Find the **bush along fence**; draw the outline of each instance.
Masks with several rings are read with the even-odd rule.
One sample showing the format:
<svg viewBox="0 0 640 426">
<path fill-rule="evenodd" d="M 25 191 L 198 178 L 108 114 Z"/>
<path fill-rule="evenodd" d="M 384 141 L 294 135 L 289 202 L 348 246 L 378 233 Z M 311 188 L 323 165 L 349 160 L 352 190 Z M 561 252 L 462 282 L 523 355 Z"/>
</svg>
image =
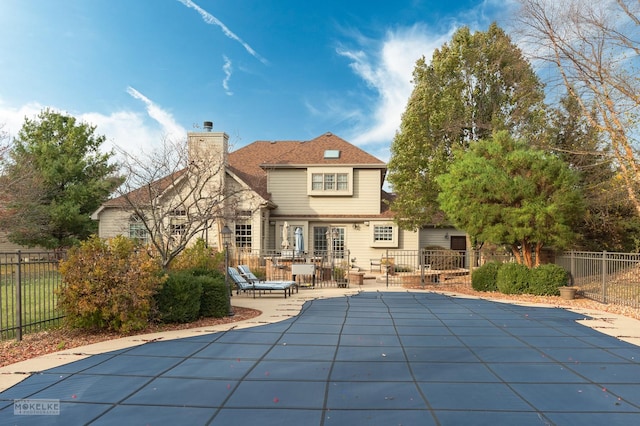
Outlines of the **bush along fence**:
<svg viewBox="0 0 640 426">
<path fill-rule="evenodd" d="M 63 315 L 57 306 L 57 291 L 62 285 L 62 280 L 58 268 L 59 261 L 62 255 L 58 252 L 18 252 L 0 253 L 0 340 L 13 339 L 21 340 L 23 333 L 37 331 L 60 323 Z"/>
<path fill-rule="evenodd" d="M 434 250 L 386 250 L 377 257 L 369 259 L 351 259 L 349 250 L 297 254 L 248 250 L 230 250 L 229 265 L 247 264 L 262 279 L 291 279 L 291 265 L 300 262 L 316 264 L 315 287 L 329 287 L 362 284 L 362 277 L 374 277 L 388 286 L 424 287 L 450 281 L 471 286 L 473 274 L 477 284 L 491 292 L 497 285 L 497 269 L 479 267 L 489 264 L 514 263 L 514 259 L 507 255 L 482 251 Z M 21 339 L 23 333 L 38 331 L 61 322 L 64 313 L 58 308 L 58 291 L 63 284 L 58 268 L 61 255 L 55 252 L 18 252 L 0 253 L 0 339 Z M 622 305 L 640 309 L 640 253 L 581 252 L 573 251 L 549 257 L 550 262 L 562 267 L 567 273 L 569 285 L 575 286 L 583 296 L 602 302 Z M 507 276 L 506 292 L 520 290 L 519 270 L 506 268 L 502 274 Z M 551 285 L 555 291 L 557 269 L 537 272 L 536 285 Z M 211 277 L 216 283 L 202 282 L 202 295 L 224 293 L 210 290 L 224 284 L 220 277 Z M 213 306 L 221 312 L 228 308 L 223 301 L 212 300 L 201 305 L 200 310 Z M 179 312 L 173 304 L 166 309 L 179 317 L 191 318 L 192 312 Z M 182 288 L 178 277 L 174 277 L 166 290 L 178 291 Z M 310 285 L 311 277 L 297 277 L 300 283 Z M 162 305 L 164 294 L 158 294 L 156 304 Z M 533 289 L 545 295 L 547 288 Z M 175 300 L 174 295 L 166 300 Z"/>
</svg>

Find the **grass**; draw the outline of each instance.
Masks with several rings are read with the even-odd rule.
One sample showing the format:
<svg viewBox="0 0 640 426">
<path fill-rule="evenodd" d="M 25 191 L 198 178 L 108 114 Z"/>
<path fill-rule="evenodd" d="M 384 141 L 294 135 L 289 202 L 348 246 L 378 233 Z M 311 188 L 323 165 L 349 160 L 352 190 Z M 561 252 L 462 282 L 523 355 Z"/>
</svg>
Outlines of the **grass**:
<svg viewBox="0 0 640 426">
<path fill-rule="evenodd" d="M 21 315 L 23 332 L 39 331 L 51 324 L 58 324 L 57 319 L 61 317 L 62 313 L 57 307 L 57 300 L 56 289 L 62 285 L 62 280 L 55 264 L 43 263 L 21 264 L 21 274 L 20 285 L 22 304 Z M 8 265 L 1 265 L 0 272 L 0 340 L 15 338 L 17 331 L 13 328 L 17 326 L 16 315 L 16 303 L 18 280 L 16 266 Z"/>
</svg>

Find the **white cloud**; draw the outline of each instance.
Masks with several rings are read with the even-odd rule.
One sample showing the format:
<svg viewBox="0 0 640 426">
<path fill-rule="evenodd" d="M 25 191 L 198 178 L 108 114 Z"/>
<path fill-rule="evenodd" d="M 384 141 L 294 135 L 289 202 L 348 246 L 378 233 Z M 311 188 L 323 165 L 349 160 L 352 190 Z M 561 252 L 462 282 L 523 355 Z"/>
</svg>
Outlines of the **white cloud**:
<svg viewBox="0 0 640 426">
<path fill-rule="evenodd" d="M 388 144 L 393 138 L 400 125 L 402 114 L 405 110 L 407 101 L 413 88 L 412 75 L 416 61 L 423 56 L 429 59 L 432 55 L 433 51 L 449 40 L 455 28 L 450 29 L 446 34 L 432 34 L 424 24 L 417 24 L 411 27 L 387 31 L 385 37 L 374 51 L 366 53 L 363 49 L 355 50 L 340 48 L 337 52 L 351 61 L 350 66 L 354 72 L 366 82 L 377 94 L 377 101 L 374 107 L 368 124 L 355 129 L 349 140 L 358 145 L 369 144 Z"/>
<path fill-rule="evenodd" d="M 96 133 L 105 135 L 106 141 L 103 147 L 105 151 L 113 149 L 125 151 L 132 155 L 137 156 L 143 153 L 148 153 L 160 147 L 163 140 L 167 135 L 164 131 L 156 127 L 151 127 L 145 124 L 145 115 L 140 113 L 131 111 L 118 111 L 107 115 L 92 112 L 80 114 L 79 118 L 88 123 L 96 125 Z"/>
<path fill-rule="evenodd" d="M 143 112 L 127 110 L 116 111 L 107 115 L 97 112 L 75 113 L 69 112 L 55 106 L 44 106 L 36 102 L 32 102 L 18 107 L 7 105 L 0 100 L 0 126 L 11 137 L 15 137 L 24 124 L 24 118 L 35 119 L 41 111 L 46 108 L 76 117 L 80 121 L 96 126 L 95 134 L 106 136 L 106 141 L 102 148 L 105 152 L 117 148 L 134 155 L 138 155 L 143 152 L 149 152 L 161 146 L 164 139 L 169 138 L 177 140 L 186 136 L 186 130 L 175 121 L 173 117 L 135 89 L 128 87 L 127 92 L 134 98 L 142 101 L 146 105 L 147 114 Z M 145 119 L 147 115 L 158 123 L 158 125 L 151 124 Z"/>
<path fill-rule="evenodd" d="M 231 78 L 233 69 L 232 67 L 232 63 L 227 56 L 223 55 L 224 64 L 223 65 L 223 71 L 225 75 L 225 77 L 223 80 L 222 84 L 226 94 L 230 96 L 234 95 L 233 94 L 229 87 L 229 82 Z"/>
<path fill-rule="evenodd" d="M 188 7 L 196 10 L 202 17 L 205 22 L 220 27 L 226 36 L 240 43 L 245 49 L 248 52 L 263 63 L 267 65 L 268 61 L 256 52 L 253 48 L 234 33 L 223 23 L 219 19 L 212 15 L 190 0 L 178 0 L 179 2 Z"/>
<path fill-rule="evenodd" d="M 34 119 L 45 107 L 35 101 L 18 107 L 14 107 L 6 105 L 0 99 L 0 129 L 4 132 L 11 138 L 16 137 L 19 131 L 22 127 L 26 118 Z"/>
<path fill-rule="evenodd" d="M 435 49 L 450 41 L 452 36 L 457 29 L 464 25 L 474 30 L 479 29 L 484 30 L 490 22 L 508 22 L 518 4 L 517 0 L 483 0 L 475 8 L 469 9 L 440 22 L 439 27 L 429 27 L 423 23 L 417 23 L 412 26 L 388 30 L 382 40 L 376 42 L 358 34 L 352 37 L 359 47 L 355 49 L 340 47 L 336 52 L 349 59 L 352 70 L 358 76 L 374 91 L 376 97 L 370 111 L 351 112 L 351 116 L 366 117 L 353 130 L 348 139 L 358 145 L 366 145 L 371 149 L 375 149 L 372 145 L 389 144 L 398 130 L 409 97 L 413 89 L 412 76 L 416 61 L 423 56 L 429 61 Z"/>
</svg>

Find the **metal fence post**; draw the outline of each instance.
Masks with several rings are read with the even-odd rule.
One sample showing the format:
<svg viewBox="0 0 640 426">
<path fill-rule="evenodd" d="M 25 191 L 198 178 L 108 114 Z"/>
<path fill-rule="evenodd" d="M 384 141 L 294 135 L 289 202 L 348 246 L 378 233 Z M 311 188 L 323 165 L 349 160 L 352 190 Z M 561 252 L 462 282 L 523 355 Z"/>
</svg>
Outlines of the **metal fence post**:
<svg viewBox="0 0 640 426">
<path fill-rule="evenodd" d="M 22 274 L 21 267 L 22 261 L 21 252 L 19 249 L 17 252 L 17 270 L 16 297 L 15 305 L 16 325 L 16 337 L 18 341 L 22 341 L 22 309 L 21 311 L 22 303 L 21 287 L 22 279 Z"/>
<path fill-rule="evenodd" d="M 570 280 L 569 285 L 573 286 L 574 284 L 575 286 L 575 279 L 577 271 L 576 270 L 576 257 L 575 252 L 573 249 L 570 253 Z"/>
<path fill-rule="evenodd" d="M 386 286 L 388 289 L 389 285 L 389 271 L 390 269 L 388 264 L 389 262 L 389 249 L 385 250 L 385 254 L 386 264 L 385 268 L 386 272 Z"/>
<path fill-rule="evenodd" d="M 604 304 L 608 303 L 607 300 L 607 287 L 606 283 L 607 273 L 607 251 L 603 251 L 602 258 L 602 299 Z"/>
<path fill-rule="evenodd" d="M 424 289 L 426 285 L 425 276 L 425 269 L 426 267 L 424 259 L 425 259 L 424 248 L 418 250 L 418 260 L 420 267 L 420 271 L 421 275 L 420 279 L 421 281 L 421 285 L 422 289 Z"/>
</svg>

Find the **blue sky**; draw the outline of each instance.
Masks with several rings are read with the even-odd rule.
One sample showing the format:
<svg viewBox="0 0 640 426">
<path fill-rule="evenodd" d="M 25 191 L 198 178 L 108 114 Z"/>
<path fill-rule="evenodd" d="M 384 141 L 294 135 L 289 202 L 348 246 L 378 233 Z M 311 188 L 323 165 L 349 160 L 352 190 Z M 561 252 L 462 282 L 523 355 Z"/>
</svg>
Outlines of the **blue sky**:
<svg viewBox="0 0 640 426">
<path fill-rule="evenodd" d="M 232 150 L 257 140 L 308 140 L 327 132 L 335 133 L 385 161 L 389 160 L 389 148 L 412 89 L 411 74 L 416 60 L 424 55 L 428 58 L 462 25 L 484 31 L 492 21 L 506 22 L 511 0 L 384 0 L 325 0 L 321 1 L 271 0 L 1 0 L 0 5 L 0 123 L 11 136 L 16 134 L 26 117 L 33 118 L 45 107 L 65 112 L 97 126 L 97 133 L 107 135 L 107 147 L 116 145 L 132 152 L 137 149 L 147 151 L 160 146 L 163 137 L 182 138 L 208 120 L 213 121 L 215 130 L 229 133 Z"/>
</svg>

